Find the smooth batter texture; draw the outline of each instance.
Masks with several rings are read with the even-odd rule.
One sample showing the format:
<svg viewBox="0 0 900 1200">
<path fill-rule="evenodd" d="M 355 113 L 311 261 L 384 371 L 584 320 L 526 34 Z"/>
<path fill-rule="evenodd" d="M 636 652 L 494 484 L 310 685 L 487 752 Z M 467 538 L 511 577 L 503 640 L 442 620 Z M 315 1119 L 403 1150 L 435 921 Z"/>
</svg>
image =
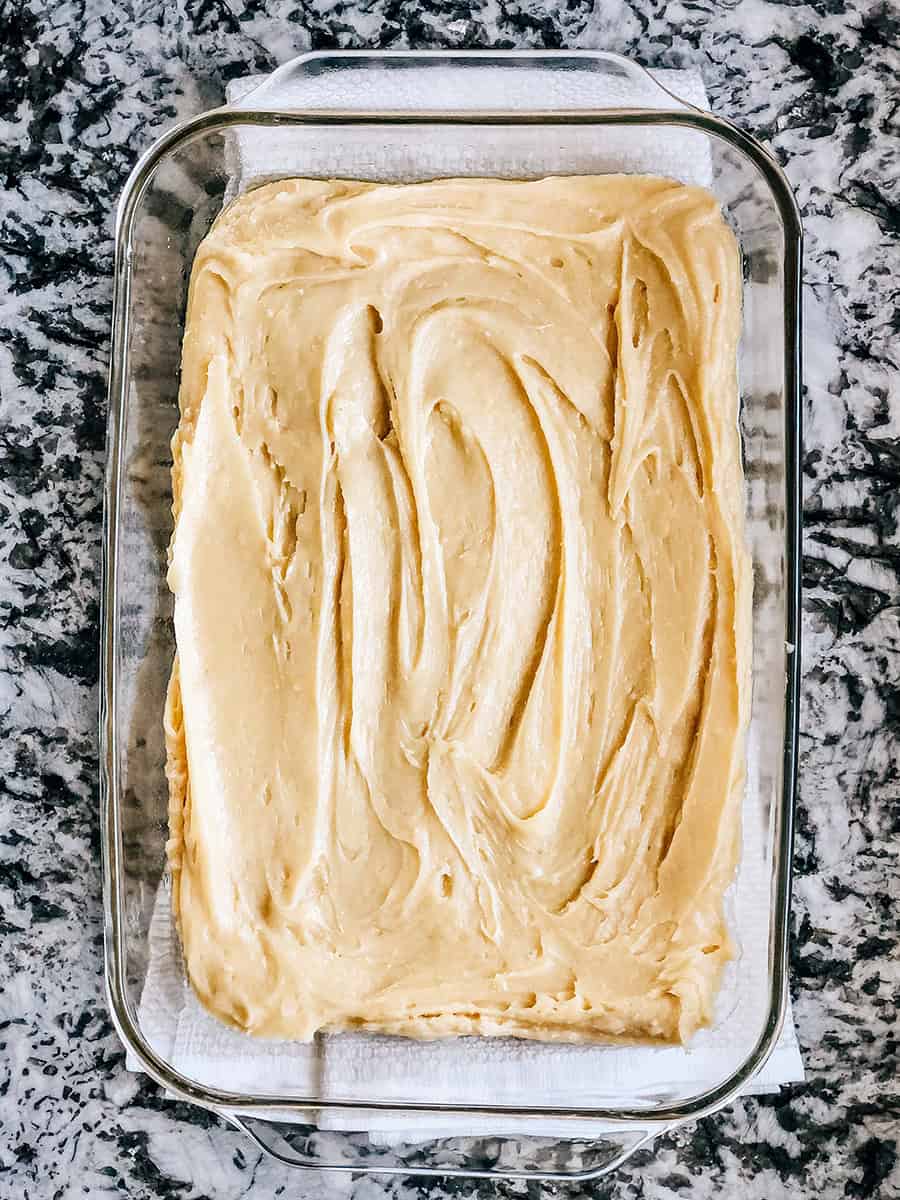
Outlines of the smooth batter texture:
<svg viewBox="0 0 900 1200">
<path fill-rule="evenodd" d="M 248 193 L 225 211 L 199 249 L 192 274 L 173 471 L 175 530 L 170 553 L 177 650 L 167 713 L 174 896 L 190 983 L 213 1014 L 254 1034 L 306 1039 L 319 1030 L 358 1027 L 420 1037 L 467 1033 L 570 1039 L 686 1039 L 709 1018 L 722 967 L 731 954 L 722 898 L 735 870 L 749 686 L 750 570 L 743 541 L 736 375 L 741 283 L 736 245 L 709 193 L 653 177 L 604 176 L 521 182 L 452 179 L 404 187 L 291 179 Z"/>
</svg>

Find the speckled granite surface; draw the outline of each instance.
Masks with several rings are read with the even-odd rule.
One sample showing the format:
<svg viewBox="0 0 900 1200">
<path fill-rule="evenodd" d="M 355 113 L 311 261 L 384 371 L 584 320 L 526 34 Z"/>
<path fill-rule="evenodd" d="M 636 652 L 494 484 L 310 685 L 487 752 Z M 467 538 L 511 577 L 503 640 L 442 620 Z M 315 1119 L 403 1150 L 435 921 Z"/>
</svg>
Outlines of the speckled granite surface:
<svg viewBox="0 0 900 1200">
<path fill-rule="evenodd" d="M 96 745 L 98 580 L 113 203 L 136 154 L 175 119 L 218 101 L 233 75 L 266 69 L 306 46 L 600 46 L 625 51 L 650 64 L 702 68 L 714 106 L 775 146 L 798 192 L 806 225 L 805 686 L 793 949 L 795 1011 L 810 1079 L 778 1097 L 749 1100 L 664 1140 L 616 1176 L 581 1189 L 597 1197 L 889 1197 L 899 1195 L 896 1020 L 900 705 L 900 543 L 896 534 L 900 486 L 900 141 L 900 11 L 895 4 L 832 0 L 809 4 L 684 2 L 446 3 L 196 0 L 0 2 L 0 672 L 0 1197 L 265 1197 L 278 1195 L 525 1194 L 525 1184 L 445 1186 L 292 1176 L 204 1114 L 166 1103 L 153 1086 L 128 1073 L 103 1000 Z"/>
</svg>

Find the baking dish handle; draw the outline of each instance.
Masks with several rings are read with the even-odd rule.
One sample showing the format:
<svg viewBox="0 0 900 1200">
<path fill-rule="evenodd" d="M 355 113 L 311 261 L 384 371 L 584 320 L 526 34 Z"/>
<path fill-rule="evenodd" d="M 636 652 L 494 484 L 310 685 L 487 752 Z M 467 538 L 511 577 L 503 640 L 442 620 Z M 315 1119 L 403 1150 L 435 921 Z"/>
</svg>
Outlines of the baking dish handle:
<svg viewBox="0 0 900 1200">
<path fill-rule="evenodd" d="M 562 1181 L 581 1181 L 601 1177 L 619 1168 L 634 1154 L 672 1126 L 656 1124 L 643 1127 L 624 1127 L 589 1137 L 564 1138 L 532 1135 L 528 1133 L 493 1136 L 440 1137 L 429 1141 L 406 1142 L 374 1140 L 367 1134 L 223 1111 L 219 1115 L 249 1136 L 264 1153 L 291 1168 L 353 1172 L 390 1176 L 427 1176 Z M 435 1114 L 413 1112 L 404 1114 L 414 1122 L 424 1123 Z"/>
<path fill-rule="evenodd" d="M 657 74 L 621 54 L 604 50 L 444 51 L 356 51 L 313 51 L 300 54 L 257 81 L 229 105 L 235 108 L 292 112 L 321 110 L 363 112 L 376 108 L 381 112 L 462 112 L 477 109 L 499 112 L 596 109 L 698 110 L 694 103 L 670 91 Z M 534 71 L 541 71 L 541 90 L 536 101 Z M 541 94 L 550 98 L 547 105 L 541 104 Z"/>
</svg>

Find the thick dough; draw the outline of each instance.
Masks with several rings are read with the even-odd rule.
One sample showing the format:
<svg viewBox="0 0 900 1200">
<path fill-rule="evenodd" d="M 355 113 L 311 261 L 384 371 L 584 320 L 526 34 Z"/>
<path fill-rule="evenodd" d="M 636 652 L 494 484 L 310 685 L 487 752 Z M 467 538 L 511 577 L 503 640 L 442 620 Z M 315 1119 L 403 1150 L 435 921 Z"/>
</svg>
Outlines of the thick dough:
<svg viewBox="0 0 900 1200">
<path fill-rule="evenodd" d="M 453 179 L 402 187 L 289 179 L 246 194 L 223 213 L 198 251 L 191 281 L 173 473 L 175 526 L 170 563 L 178 651 L 167 711 L 174 895 L 189 978 L 210 1012 L 254 1034 L 306 1039 L 320 1029 L 363 1028 L 422 1037 L 475 1033 L 562 1039 L 686 1039 L 710 1018 L 722 967 L 732 953 L 722 903 L 736 863 L 749 690 L 751 577 L 744 541 L 736 372 L 741 282 L 736 244 L 710 194 L 659 178 L 610 176 L 519 182 Z"/>
</svg>

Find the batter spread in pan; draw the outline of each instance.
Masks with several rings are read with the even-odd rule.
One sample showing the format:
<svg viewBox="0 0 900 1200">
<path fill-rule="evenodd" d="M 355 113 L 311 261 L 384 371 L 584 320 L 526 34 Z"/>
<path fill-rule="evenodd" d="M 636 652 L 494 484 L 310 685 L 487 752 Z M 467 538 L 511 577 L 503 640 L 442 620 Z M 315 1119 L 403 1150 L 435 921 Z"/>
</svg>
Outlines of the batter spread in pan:
<svg viewBox="0 0 900 1200">
<path fill-rule="evenodd" d="M 211 1013 L 254 1034 L 306 1039 L 319 1030 L 357 1027 L 419 1037 L 477 1033 L 553 1039 L 686 1039 L 710 1018 L 721 969 L 732 953 L 722 903 L 736 864 L 749 691 L 751 575 L 744 542 L 736 373 L 741 284 L 737 246 L 710 194 L 655 177 L 603 176 L 520 182 L 452 179 L 403 187 L 290 179 L 247 193 L 224 212 L 198 250 L 191 280 L 173 473 L 175 528 L 170 557 L 177 649 L 167 708 L 173 894 L 190 982 Z"/>
</svg>

